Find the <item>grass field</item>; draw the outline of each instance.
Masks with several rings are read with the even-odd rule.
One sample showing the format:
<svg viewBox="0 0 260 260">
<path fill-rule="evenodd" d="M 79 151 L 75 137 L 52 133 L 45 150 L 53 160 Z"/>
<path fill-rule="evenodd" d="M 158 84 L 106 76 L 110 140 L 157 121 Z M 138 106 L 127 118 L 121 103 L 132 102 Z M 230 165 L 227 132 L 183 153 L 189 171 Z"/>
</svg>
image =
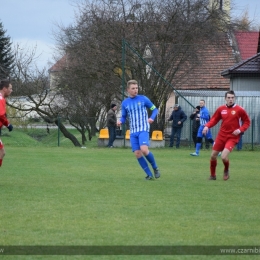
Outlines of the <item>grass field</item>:
<svg viewBox="0 0 260 260">
<path fill-rule="evenodd" d="M 2 137 L 7 153 L 0 171 L 0 194 L 1 198 L 0 209 L 0 245 L 49 246 L 143 246 L 242 246 L 255 246 L 260 249 L 260 197 L 259 152 L 233 152 L 231 156 L 230 173 L 231 178 L 226 182 L 222 180 L 223 167 L 220 159 L 217 169 L 217 181 L 208 181 L 210 151 L 202 151 L 200 157 L 191 157 L 189 149 L 152 149 L 161 171 L 161 178 L 154 181 L 145 181 L 143 173 L 130 149 L 110 148 L 98 148 L 93 145 L 85 149 L 77 148 L 67 145 L 63 147 L 47 147 L 42 143 L 26 137 L 19 133 Z M 194 256 L 179 255 L 171 256 L 35 256 L 0 256 L 4 259 L 237 259 L 238 255 Z M 240 259 L 259 259 L 258 256 L 242 255 Z"/>
</svg>

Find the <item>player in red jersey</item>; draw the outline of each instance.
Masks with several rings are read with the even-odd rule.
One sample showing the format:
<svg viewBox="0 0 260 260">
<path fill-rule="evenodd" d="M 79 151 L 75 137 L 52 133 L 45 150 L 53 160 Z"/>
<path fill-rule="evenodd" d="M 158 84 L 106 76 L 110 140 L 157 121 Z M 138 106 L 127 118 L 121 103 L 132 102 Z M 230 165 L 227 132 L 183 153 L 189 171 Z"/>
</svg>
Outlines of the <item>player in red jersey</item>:
<svg viewBox="0 0 260 260">
<path fill-rule="evenodd" d="M 238 142 L 239 142 L 240 136 L 243 133 L 249 128 L 250 124 L 250 119 L 246 111 L 241 107 L 235 104 L 235 92 L 231 90 L 225 93 L 226 105 L 222 105 L 217 109 L 209 122 L 204 125 L 203 134 L 206 134 L 210 128 L 214 126 L 222 119 L 222 123 L 214 144 L 212 150 L 210 161 L 210 169 L 211 175 L 208 180 L 216 180 L 216 173 L 217 159 L 218 153 L 222 151 L 221 157 L 224 165 L 224 172 L 223 179 L 228 181 L 229 177 L 229 160 L 228 156 Z M 243 123 L 241 126 L 241 121 Z"/>
<path fill-rule="evenodd" d="M 7 80 L 1 80 L 0 83 L 0 129 L 3 125 L 5 126 L 10 130 L 8 131 L 12 131 L 13 127 L 9 122 L 6 116 L 6 103 L 5 98 L 9 96 L 12 92 L 12 87 L 11 83 Z M 4 145 L 3 144 L 0 138 L 0 166 L 2 165 L 2 161 L 5 155 Z"/>
</svg>

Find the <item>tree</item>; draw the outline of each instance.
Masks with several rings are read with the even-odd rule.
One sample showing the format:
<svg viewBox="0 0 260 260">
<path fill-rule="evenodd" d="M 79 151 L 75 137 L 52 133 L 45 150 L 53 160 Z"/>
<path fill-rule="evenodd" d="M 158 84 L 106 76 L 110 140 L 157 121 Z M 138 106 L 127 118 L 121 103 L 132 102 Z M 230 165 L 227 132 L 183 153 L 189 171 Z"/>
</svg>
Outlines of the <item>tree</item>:
<svg viewBox="0 0 260 260">
<path fill-rule="evenodd" d="M 239 31 L 250 31 L 251 29 L 252 21 L 250 21 L 248 14 L 248 10 L 246 10 L 242 15 L 240 18 L 236 18 L 234 21 L 235 25 L 235 29 Z"/>
<path fill-rule="evenodd" d="M 83 145 L 87 139 L 84 132 L 88 131 L 88 139 L 91 140 L 92 136 L 96 134 L 96 125 L 99 120 L 99 128 L 104 128 L 104 120 L 99 119 L 105 118 L 105 113 L 110 106 L 110 101 L 114 88 L 110 87 L 111 83 L 108 79 L 103 83 L 100 71 L 92 71 L 87 68 L 89 67 L 78 66 L 80 60 L 75 59 L 70 53 L 65 60 L 69 60 L 69 62 L 64 62 L 58 73 L 54 76 L 52 76 L 54 83 L 52 87 L 58 95 L 62 96 L 67 103 L 67 107 L 64 111 L 70 123 L 81 133 Z"/>
<path fill-rule="evenodd" d="M 239 31 L 259 31 L 260 29 L 260 25 L 255 22 L 254 19 L 250 19 L 249 16 L 247 8 L 240 16 L 241 17 L 236 17 L 233 22 L 233 26 L 234 30 Z"/>
<path fill-rule="evenodd" d="M 10 40 L 10 37 L 6 36 L 6 30 L 4 30 L 2 22 L 0 22 L 0 78 L 6 78 L 10 76 L 14 61 L 14 57 L 12 53 L 12 49 L 11 46 L 12 44 Z"/>
<path fill-rule="evenodd" d="M 14 61 L 15 67 L 14 65 L 12 83 L 15 94 L 16 92 L 17 98 L 13 98 L 8 101 L 8 105 L 17 110 L 27 114 L 31 112 L 35 112 L 48 123 L 55 123 L 66 138 L 70 139 L 75 146 L 81 147 L 80 143 L 75 136 L 68 131 L 63 123 L 58 119 L 66 114 L 64 112 L 67 106 L 67 101 L 55 91 L 50 90 L 49 85 L 49 78 L 46 69 L 39 70 L 38 68 L 33 66 L 35 59 L 35 49 L 31 50 L 25 50 L 17 44 L 14 49 L 14 55 L 15 59 Z M 19 96 L 23 96 L 27 100 L 26 104 L 20 101 Z"/>
<path fill-rule="evenodd" d="M 70 77 L 85 80 L 84 89 L 92 98 L 86 101 L 85 105 L 90 104 L 95 100 L 100 105 L 96 107 L 96 113 L 102 107 L 108 106 L 113 99 L 122 100 L 124 92 L 122 96 L 121 78 L 115 77 L 114 68 L 121 67 L 122 55 L 122 39 L 126 40 L 137 52 L 136 54 L 128 48 L 125 55 L 125 63 L 130 72 L 125 75 L 124 81 L 133 78 L 138 80 L 140 84 L 140 93 L 148 96 L 159 109 L 158 122 L 160 129 L 163 130 L 165 117 L 166 102 L 174 89 L 162 79 L 164 78 L 173 85 L 175 89 L 179 89 L 191 70 L 199 66 L 203 58 L 202 50 L 205 44 L 222 44 L 223 34 L 227 32 L 228 23 L 225 12 L 208 8 L 208 0 L 162 0 L 158 1 L 134 0 L 121 1 L 97 0 L 90 3 L 84 2 L 79 8 L 79 14 L 74 26 L 60 27 L 60 33 L 56 34 L 57 43 L 63 52 L 70 57 L 67 65 L 63 72 L 67 78 L 60 87 L 61 91 L 75 90 L 75 84 L 64 84 Z M 145 62 L 140 59 L 137 54 L 144 56 L 145 48 L 150 48 L 152 54 L 147 60 L 163 78 L 154 73 Z M 95 83 L 91 82 L 90 78 L 95 79 Z"/>
</svg>

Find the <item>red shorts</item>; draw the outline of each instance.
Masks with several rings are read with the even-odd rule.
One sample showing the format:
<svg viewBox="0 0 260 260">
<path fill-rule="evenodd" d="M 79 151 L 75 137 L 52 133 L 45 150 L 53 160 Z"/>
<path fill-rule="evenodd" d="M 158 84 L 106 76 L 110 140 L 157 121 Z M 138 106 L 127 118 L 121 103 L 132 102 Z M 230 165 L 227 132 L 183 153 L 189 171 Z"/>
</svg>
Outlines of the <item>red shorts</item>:
<svg viewBox="0 0 260 260">
<path fill-rule="evenodd" d="M 212 149 L 216 151 L 223 151 L 224 149 L 225 148 L 229 150 L 231 152 L 236 145 L 239 141 L 240 135 L 237 136 L 233 135 L 225 135 L 227 136 L 221 135 L 219 134 L 216 138 L 214 143 Z"/>
<path fill-rule="evenodd" d="M 1 139 L 0 140 L 0 149 L 3 149 L 4 147 L 4 146 Z"/>
</svg>

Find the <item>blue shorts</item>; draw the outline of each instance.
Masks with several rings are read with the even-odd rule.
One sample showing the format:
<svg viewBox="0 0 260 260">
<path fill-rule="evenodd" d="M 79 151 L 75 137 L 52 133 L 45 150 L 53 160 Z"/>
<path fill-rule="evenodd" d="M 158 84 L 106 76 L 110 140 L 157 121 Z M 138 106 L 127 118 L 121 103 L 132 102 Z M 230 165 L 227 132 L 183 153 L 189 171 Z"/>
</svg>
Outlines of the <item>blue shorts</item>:
<svg viewBox="0 0 260 260">
<path fill-rule="evenodd" d="M 130 135 L 130 141 L 132 149 L 133 152 L 137 150 L 140 150 L 140 146 L 145 145 L 149 146 L 149 132 L 143 131 L 142 132 L 138 132 L 132 133 Z"/>
<path fill-rule="evenodd" d="M 202 139 L 203 135 L 202 132 L 205 126 L 203 125 L 202 124 L 199 128 L 197 135 L 197 137 L 201 137 Z M 206 139 L 212 139 L 212 137 L 210 129 L 208 129 L 208 131 L 206 135 L 205 134 Z"/>
</svg>

